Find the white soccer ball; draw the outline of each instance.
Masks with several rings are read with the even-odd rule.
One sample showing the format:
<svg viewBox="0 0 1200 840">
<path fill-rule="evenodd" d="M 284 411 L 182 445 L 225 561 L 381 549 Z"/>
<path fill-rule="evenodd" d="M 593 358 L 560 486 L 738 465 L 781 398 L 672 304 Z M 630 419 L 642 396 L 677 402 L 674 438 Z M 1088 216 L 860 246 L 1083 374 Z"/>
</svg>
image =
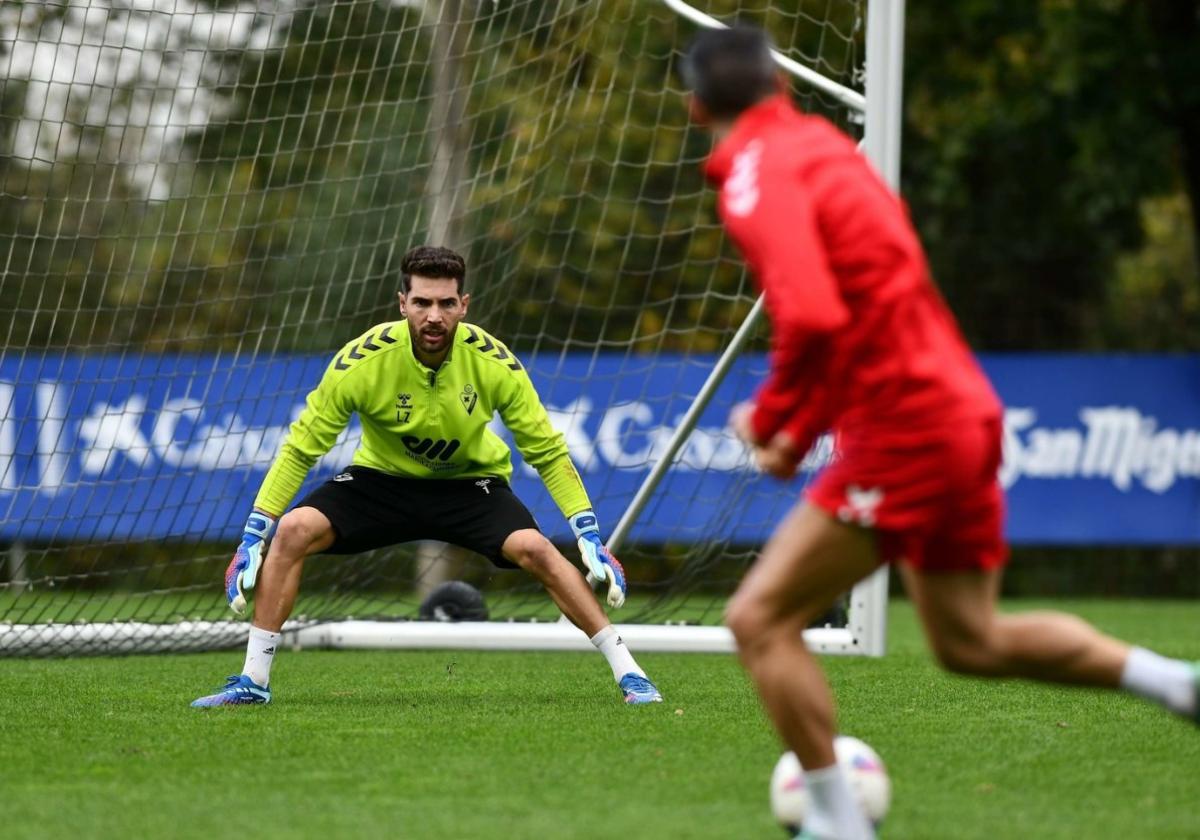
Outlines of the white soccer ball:
<svg viewBox="0 0 1200 840">
<path fill-rule="evenodd" d="M 837 736 L 833 742 L 838 763 L 869 819 L 878 826 L 890 807 L 891 787 L 885 766 L 876 752 L 862 740 L 848 736 Z M 794 753 L 785 751 L 776 765 L 771 778 L 770 797 L 773 814 L 780 824 L 790 832 L 797 832 L 802 824 L 808 805 L 809 795 L 806 789 L 801 765 Z"/>
</svg>

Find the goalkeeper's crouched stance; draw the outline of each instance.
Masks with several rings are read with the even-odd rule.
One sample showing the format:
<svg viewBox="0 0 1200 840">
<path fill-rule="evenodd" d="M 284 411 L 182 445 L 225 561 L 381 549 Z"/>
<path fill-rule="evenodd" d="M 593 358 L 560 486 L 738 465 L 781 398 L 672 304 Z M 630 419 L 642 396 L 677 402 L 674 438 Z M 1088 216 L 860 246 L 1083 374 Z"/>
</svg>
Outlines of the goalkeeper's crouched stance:
<svg viewBox="0 0 1200 840">
<path fill-rule="evenodd" d="M 217 692 L 193 702 L 199 707 L 268 703 L 271 699 L 270 672 L 282 626 L 292 611 L 305 558 L 314 554 L 352 554 L 417 539 L 441 540 L 475 551 L 501 567 L 524 569 L 540 581 L 566 617 L 604 654 L 627 703 L 661 702 L 661 695 L 633 658 L 594 597 L 587 581 L 605 584 L 609 606 L 621 607 L 627 590 L 623 569 L 604 545 L 592 507 L 561 434 L 554 430 L 523 366 L 500 341 L 464 321 L 470 296 L 461 292 L 466 267 L 461 257 L 446 248 L 418 247 L 404 256 L 400 308 L 405 320 L 381 324 L 349 343 L 332 361 L 288 435 L 257 496 L 240 545 L 225 575 L 226 598 L 235 613 L 244 614 L 253 593 L 253 617 L 244 669 Z M 574 530 L 588 580 L 548 540 L 508 484 L 512 472 L 509 448 L 487 427 L 498 412 L 527 463 L 534 467 Z M 315 490 L 282 518 L 315 461 L 329 450 L 354 413 L 359 414 L 364 436 L 349 468 Z"/>
</svg>

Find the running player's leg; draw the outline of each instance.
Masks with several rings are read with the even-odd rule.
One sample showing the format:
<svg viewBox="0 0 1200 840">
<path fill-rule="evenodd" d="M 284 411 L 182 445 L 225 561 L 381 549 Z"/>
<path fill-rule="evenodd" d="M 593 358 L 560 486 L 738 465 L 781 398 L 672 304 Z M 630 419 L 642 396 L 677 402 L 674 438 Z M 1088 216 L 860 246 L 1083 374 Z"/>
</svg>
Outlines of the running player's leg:
<svg viewBox="0 0 1200 840">
<path fill-rule="evenodd" d="M 1100 633 L 1076 616 L 1048 611 L 1003 616 L 995 610 L 1001 570 L 942 572 L 927 572 L 901 564 L 902 573 L 908 593 L 921 618 L 932 650 L 945 668 L 959 673 L 1001 677 L 1010 676 L 1109 687 L 1117 687 L 1129 646 Z"/>
<path fill-rule="evenodd" d="M 1074 615 L 1047 610 L 1004 615 L 996 611 L 1000 571 L 929 572 L 905 566 L 903 572 L 906 586 L 921 618 L 931 647 L 945 668 L 960 673 L 994 677 L 1018 677 L 1050 682 L 1110 688 L 1122 687 L 1155 701 L 1180 714 L 1194 717 L 1197 712 L 1197 676 L 1194 666 L 1184 662 L 1167 659 L 1105 635 Z"/>
<path fill-rule="evenodd" d="M 767 711 L 781 737 L 805 768 L 813 806 L 806 821 L 806 829 L 840 837 L 871 837 L 871 830 L 838 770 L 833 749 L 835 718 L 833 698 L 821 669 L 802 639 L 802 630 L 853 585 L 876 569 L 879 561 L 872 532 L 840 522 L 816 506 L 802 503 L 781 523 L 730 601 L 725 620 L 737 639 L 740 658 L 753 679 Z"/>
</svg>

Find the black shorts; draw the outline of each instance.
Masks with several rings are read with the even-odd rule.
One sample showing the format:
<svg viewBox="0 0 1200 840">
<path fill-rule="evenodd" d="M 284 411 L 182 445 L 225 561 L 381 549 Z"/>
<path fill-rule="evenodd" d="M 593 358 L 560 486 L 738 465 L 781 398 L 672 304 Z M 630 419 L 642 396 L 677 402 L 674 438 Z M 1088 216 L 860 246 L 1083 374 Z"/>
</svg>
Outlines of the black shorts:
<svg viewBox="0 0 1200 840">
<path fill-rule="evenodd" d="M 538 529 L 535 519 L 501 478 L 419 479 L 395 476 L 361 466 L 352 466 L 315 489 L 296 506 L 317 508 L 331 521 L 336 534 L 335 542 L 323 553 L 352 554 L 415 540 L 436 540 L 451 543 L 479 553 L 500 567 L 515 568 L 500 552 L 504 542 L 515 530 Z"/>
</svg>

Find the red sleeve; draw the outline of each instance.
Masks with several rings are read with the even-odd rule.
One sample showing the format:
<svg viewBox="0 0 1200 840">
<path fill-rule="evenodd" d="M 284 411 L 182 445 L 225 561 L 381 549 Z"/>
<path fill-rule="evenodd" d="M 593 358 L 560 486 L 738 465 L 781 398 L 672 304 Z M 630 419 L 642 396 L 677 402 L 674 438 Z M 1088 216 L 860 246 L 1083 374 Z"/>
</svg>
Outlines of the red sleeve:
<svg viewBox="0 0 1200 840">
<path fill-rule="evenodd" d="M 850 316 L 830 267 L 812 202 L 798 175 L 784 175 L 764 171 L 758 182 L 759 196 L 751 212 L 739 217 L 725 210 L 726 223 L 759 280 L 772 330 L 769 377 L 758 393 L 752 425 L 757 441 L 766 443 L 796 413 L 802 403 L 825 402 L 824 395 L 819 392 L 825 358 L 825 336 L 843 326 Z"/>
<path fill-rule="evenodd" d="M 786 432 L 798 450 L 806 452 L 818 436 L 830 426 L 828 384 L 825 377 L 825 363 L 829 356 L 824 336 L 814 336 L 791 360 L 792 367 L 779 366 L 777 355 L 772 354 L 770 375 L 760 388 L 755 399 L 755 411 L 750 421 L 756 441 L 766 443 L 779 432 Z"/>
<path fill-rule="evenodd" d="M 802 456 L 808 453 L 819 436 L 830 428 L 832 424 L 831 419 L 824 413 L 828 403 L 823 393 L 814 393 L 810 399 L 806 399 L 786 422 L 780 431 L 787 434 L 796 450 Z"/>
<path fill-rule="evenodd" d="M 798 415 L 819 410 L 825 401 L 825 388 L 820 371 L 825 356 L 825 342 L 820 336 L 794 337 L 788 345 L 781 345 L 776 327 L 768 375 L 755 396 L 755 411 L 751 418 L 752 431 L 757 442 L 766 443 L 778 432 L 788 426 Z"/>
</svg>

